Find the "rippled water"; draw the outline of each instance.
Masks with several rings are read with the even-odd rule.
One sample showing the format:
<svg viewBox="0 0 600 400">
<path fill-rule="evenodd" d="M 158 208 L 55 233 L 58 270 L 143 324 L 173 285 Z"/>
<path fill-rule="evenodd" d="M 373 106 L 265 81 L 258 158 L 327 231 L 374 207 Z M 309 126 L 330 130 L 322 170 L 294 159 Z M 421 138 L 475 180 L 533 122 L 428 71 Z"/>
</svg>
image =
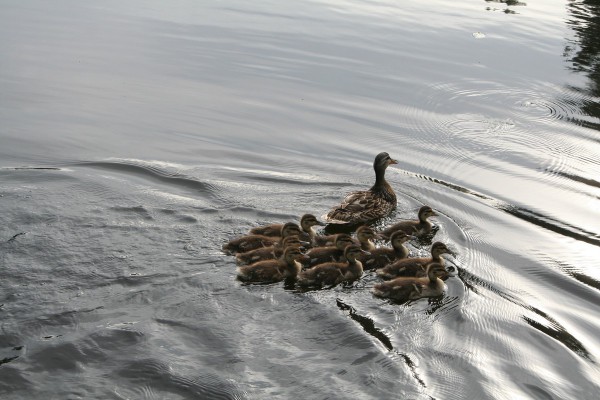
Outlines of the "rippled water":
<svg viewBox="0 0 600 400">
<path fill-rule="evenodd" d="M 598 1 L 509 2 L 473 0 L 404 2 L 386 1 L 158 1 L 98 2 L 29 0 L 3 3 L 0 18 L 0 275 L 0 393 L 3 399 L 32 398 L 202 398 L 595 399 L 600 375 L 600 179 L 600 5 Z M 243 285 L 235 279 L 234 259 L 219 252 L 222 243 L 258 224 L 296 219 L 305 212 L 321 215 L 340 200 L 343 193 L 372 185 L 372 157 L 383 150 L 400 161 L 386 175 L 398 195 L 398 210 L 378 226 L 414 216 L 423 203 L 438 211 L 436 240 L 447 242 L 458 255 L 447 260 L 458 268 L 442 298 L 394 304 L 373 297 L 369 289 L 379 280 L 370 272 L 353 285 L 303 292 L 285 285 Z M 412 242 L 412 254 L 426 254 L 429 243 Z"/>
</svg>

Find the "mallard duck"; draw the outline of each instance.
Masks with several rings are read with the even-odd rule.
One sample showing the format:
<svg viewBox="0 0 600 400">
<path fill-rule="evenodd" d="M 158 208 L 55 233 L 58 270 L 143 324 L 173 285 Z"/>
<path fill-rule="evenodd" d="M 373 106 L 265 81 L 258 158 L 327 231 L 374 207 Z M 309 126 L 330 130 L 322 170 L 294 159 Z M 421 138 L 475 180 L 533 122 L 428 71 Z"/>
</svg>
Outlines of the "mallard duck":
<svg viewBox="0 0 600 400">
<path fill-rule="evenodd" d="M 408 249 L 403 244 L 409 240 L 415 238 L 401 231 L 397 231 L 392 234 L 390 240 L 392 248 L 380 247 L 369 251 L 371 255 L 361 255 L 359 259 L 362 263 L 364 269 L 374 269 L 381 268 L 397 260 L 406 258 L 409 253 Z"/>
<path fill-rule="evenodd" d="M 401 221 L 385 229 L 379 234 L 386 239 L 389 239 L 392 233 L 398 231 L 404 231 L 406 234 L 418 236 L 426 234 L 430 232 L 432 228 L 432 224 L 426 219 L 438 215 L 430 206 L 423 206 L 419 209 L 418 216 L 418 220 L 413 220 Z"/>
<path fill-rule="evenodd" d="M 425 276 L 425 267 L 430 263 L 435 262 L 444 265 L 444 261 L 441 257 L 442 254 L 454 254 L 443 242 L 436 242 L 432 245 L 431 252 L 431 257 L 407 258 L 398 260 L 378 270 L 376 274 L 385 279 L 391 279 L 400 276 L 409 276 L 418 277 Z"/>
<path fill-rule="evenodd" d="M 259 282 L 264 283 L 281 281 L 288 278 L 295 278 L 301 270 L 302 266 L 299 262 L 304 256 L 297 247 L 287 247 L 284 251 L 282 256 L 278 259 L 260 261 L 250 265 L 238 267 L 238 279 L 249 282 Z"/>
<path fill-rule="evenodd" d="M 346 247 L 351 244 L 355 244 L 353 240 L 348 234 L 339 233 L 336 237 L 334 246 L 317 247 L 309 250 L 306 254 L 309 260 L 307 266 L 310 267 L 327 262 L 331 262 L 342 261 Z"/>
<path fill-rule="evenodd" d="M 259 248 L 243 253 L 237 253 L 236 258 L 238 264 L 251 264 L 258 261 L 277 258 L 281 257 L 285 248 L 289 246 L 297 247 L 301 249 L 306 246 L 310 246 L 310 243 L 300 240 L 297 235 L 292 235 L 284 238 L 280 241 L 271 246 Z"/>
<path fill-rule="evenodd" d="M 304 214 L 300 220 L 300 226 L 303 232 L 303 234 L 299 237 L 303 240 L 311 240 L 315 237 L 316 233 L 313 227 L 316 226 L 322 226 L 326 225 L 326 224 L 318 220 L 314 215 L 310 214 Z M 280 236 L 283 224 L 273 224 L 269 225 L 253 228 L 250 230 L 250 234 L 257 234 L 267 236 Z"/>
<path fill-rule="evenodd" d="M 222 247 L 224 252 L 229 253 L 245 252 L 262 247 L 267 247 L 273 245 L 285 237 L 295 235 L 300 235 L 301 233 L 299 226 L 294 223 L 290 222 L 283 225 L 281 229 L 281 237 L 274 237 L 252 234 L 254 235 L 248 235 L 237 238 L 230 241 Z"/>
<path fill-rule="evenodd" d="M 397 201 L 396 196 L 392 188 L 385 179 L 385 172 L 387 167 L 392 164 L 397 164 L 397 161 L 392 159 L 387 152 L 382 152 L 376 156 L 373 166 L 375 171 L 376 179 L 375 183 L 368 191 L 360 191 L 349 193 L 345 198 L 340 205 L 329 211 L 323 218 L 327 221 L 333 223 L 345 223 L 353 225 L 370 221 L 384 217 L 396 208 Z"/>
<path fill-rule="evenodd" d="M 302 286 L 312 286 L 335 285 L 340 283 L 357 279 L 363 274 L 363 268 L 361 262 L 356 259 L 359 255 L 365 253 L 358 245 L 352 244 L 345 247 L 344 256 L 347 260 L 346 262 L 330 262 L 324 263 L 303 271 L 298 274 L 298 284 Z"/>
<path fill-rule="evenodd" d="M 401 301 L 406 300 L 413 300 L 425 297 L 434 297 L 443 294 L 445 287 L 444 282 L 439 278 L 447 273 L 445 268 L 438 263 L 430 263 L 427 267 L 426 276 L 420 277 L 399 277 L 392 280 L 376 284 L 373 288 L 373 293 L 377 296 Z"/>
</svg>

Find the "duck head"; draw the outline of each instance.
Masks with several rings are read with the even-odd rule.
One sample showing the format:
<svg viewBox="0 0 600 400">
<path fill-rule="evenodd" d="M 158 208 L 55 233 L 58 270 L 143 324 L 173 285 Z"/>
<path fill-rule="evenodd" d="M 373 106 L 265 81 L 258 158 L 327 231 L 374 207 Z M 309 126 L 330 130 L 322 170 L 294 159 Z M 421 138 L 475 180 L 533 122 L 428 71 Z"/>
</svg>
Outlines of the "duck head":
<svg viewBox="0 0 600 400">
<path fill-rule="evenodd" d="M 426 268 L 427 274 L 430 280 L 433 281 L 437 278 L 439 278 L 447 275 L 447 270 L 440 264 L 436 262 L 435 262 L 428 264 Z"/>
<path fill-rule="evenodd" d="M 384 170 L 390 165 L 399 163 L 397 161 L 391 158 L 387 152 L 380 152 L 376 157 L 374 161 L 373 167 L 375 171 L 379 171 Z"/>
<path fill-rule="evenodd" d="M 295 223 L 291 222 L 287 222 L 289 223 L 284 224 L 281 229 L 281 237 L 283 238 L 294 235 L 300 235 L 301 233 L 300 227 Z"/>
<path fill-rule="evenodd" d="M 291 246 L 293 247 L 302 248 L 307 247 L 311 244 L 310 243 L 305 241 L 301 241 L 298 236 L 299 235 L 292 235 L 286 237 L 282 239 L 281 244 L 282 248 L 286 248 Z"/>
<path fill-rule="evenodd" d="M 302 253 L 298 247 L 291 246 L 287 246 L 289 247 L 286 247 L 282 256 L 283 260 L 289 265 L 293 265 L 296 261 L 301 260 L 303 260 L 308 257 L 306 256 Z"/>
<path fill-rule="evenodd" d="M 355 244 L 352 244 L 345 247 L 344 252 L 344 256 L 350 263 L 355 262 L 358 257 L 363 254 L 366 255 L 370 255 L 370 253 L 366 251 L 361 249 L 361 247 Z"/>
<path fill-rule="evenodd" d="M 419 209 L 418 216 L 419 220 L 422 222 L 426 221 L 429 217 L 438 216 L 438 214 L 429 206 L 423 206 Z"/>
<path fill-rule="evenodd" d="M 433 258 L 438 258 L 440 255 L 445 254 L 455 255 L 455 253 L 447 247 L 444 243 L 440 242 L 436 242 L 432 245 L 431 252 Z"/>
<path fill-rule="evenodd" d="M 348 245 L 353 244 L 353 242 L 352 238 L 347 234 L 341 233 L 336 235 L 334 243 L 335 247 L 340 250 L 344 250 Z"/>
<path fill-rule="evenodd" d="M 325 226 L 326 224 L 318 220 L 314 215 L 310 214 L 305 214 L 301 217 L 300 224 L 300 225 L 305 232 L 310 232 L 313 226 Z"/>
<path fill-rule="evenodd" d="M 390 236 L 390 240 L 392 247 L 396 248 L 401 246 L 409 240 L 416 239 L 416 237 L 415 236 L 406 234 L 404 231 L 396 231 Z"/>
</svg>

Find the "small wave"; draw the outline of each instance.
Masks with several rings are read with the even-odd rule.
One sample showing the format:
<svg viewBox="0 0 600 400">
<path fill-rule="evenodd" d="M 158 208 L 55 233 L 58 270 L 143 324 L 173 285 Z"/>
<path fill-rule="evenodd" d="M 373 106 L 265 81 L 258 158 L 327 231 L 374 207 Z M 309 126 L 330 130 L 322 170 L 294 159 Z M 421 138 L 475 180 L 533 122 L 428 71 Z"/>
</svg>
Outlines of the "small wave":
<svg viewBox="0 0 600 400">
<path fill-rule="evenodd" d="M 175 373 L 171 367 L 161 361 L 153 359 L 132 361 L 116 372 L 117 376 L 126 378 L 134 383 L 138 383 L 143 384 L 142 389 L 146 382 L 152 382 L 153 390 L 160 392 L 166 392 L 176 394 L 185 397 L 193 396 L 198 398 L 232 400 L 233 399 L 243 399 L 247 397 L 240 389 L 229 380 L 215 374 L 205 373 L 196 377 L 188 377 Z"/>
<path fill-rule="evenodd" d="M 147 163 L 128 161 L 107 161 L 105 162 L 84 162 L 73 164 L 85 167 L 108 169 L 131 174 L 141 175 L 175 185 L 182 186 L 187 188 L 197 190 L 206 193 L 213 193 L 214 187 L 207 183 L 199 181 L 191 177 L 182 174 L 178 172 L 169 172 L 151 163 Z"/>
<path fill-rule="evenodd" d="M 508 213 L 526 221 L 534 224 L 559 234 L 597 246 L 600 246 L 600 237 L 595 234 L 556 219 L 546 215 L 516 206 L 504 204 L 500 204 L 498 208 Z"/>
</svg>

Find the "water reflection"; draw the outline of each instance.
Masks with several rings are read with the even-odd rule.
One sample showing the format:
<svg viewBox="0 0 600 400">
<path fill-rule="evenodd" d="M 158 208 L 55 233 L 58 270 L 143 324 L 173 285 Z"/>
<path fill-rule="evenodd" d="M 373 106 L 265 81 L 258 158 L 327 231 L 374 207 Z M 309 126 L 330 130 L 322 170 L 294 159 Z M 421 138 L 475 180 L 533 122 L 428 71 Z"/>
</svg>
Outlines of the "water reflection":
<svg viewBox="0 0 600 400">
<path fill-rule="evenodd" d="M 527 4 L 523 2 L 516 0 L 485 0 L 486 3 L 502 3 L 507 5 L 508 6 L 526 6 Z M 503 11 L 504 13 L 509 14 L 517 14 L 517 12 L 507 7 Z M 495 10 L 497 9 L 491 7 L 487 7 L 486 10 L 491 11 Z"/>
<path fill-rule="evenodd" d="M 590 81 L 587 87 L 578 89 L 590 96 L 595 97 L 595 99 L 587 99 L 581 103 L 581 109 L 584 114 L 596 118 L 600 118 L 600 103 L 598 100 L 600 93 L 600 1 L 596 0 L 578 0 L 576 1 L 569 1 L 568 6 L 569 18 L 566 22 L 574 32 L 574 39 L 570 39 L 565 47 L 565 57 L 573 64 L 569 67 L 575 71 L 586 74 Z M 595 122 L 584 124 L 590 127 L 596 129 L 600 128 L 598 121 L 593 121 Z"/>
</svg>

